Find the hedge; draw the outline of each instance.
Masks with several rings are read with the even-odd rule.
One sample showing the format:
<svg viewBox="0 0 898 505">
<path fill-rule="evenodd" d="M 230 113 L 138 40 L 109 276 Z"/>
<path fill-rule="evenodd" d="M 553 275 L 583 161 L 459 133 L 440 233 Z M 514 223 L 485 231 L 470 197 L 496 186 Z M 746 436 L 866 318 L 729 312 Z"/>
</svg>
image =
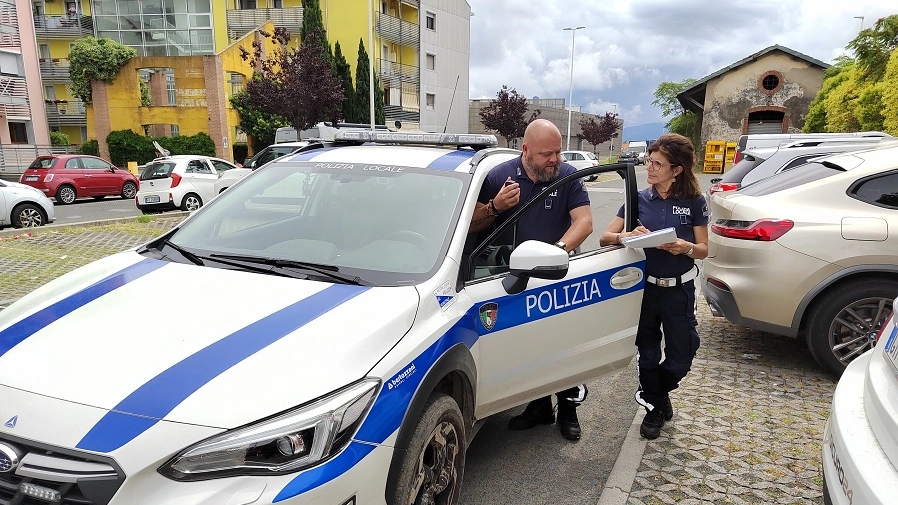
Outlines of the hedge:
<svg viewBox="0 0 898 505">
<path fill-rule="evenodd" d="M 158 157 L 152 141 L 156 141 L 173 155 L 191 154 L 196 155 L 215 156 L 215 144 L 208 134 L 201 132 L 191 136 L 161 137 L 154 138 L 140 135 L 130 130 L 120 130 L 111 132 L 107 137 L 106 141 L 109 148 L 110 160 L 115 166 L 125 167 L 129 161 L 135 161 L 139 164 L 144 164 Z"/>
</svg>

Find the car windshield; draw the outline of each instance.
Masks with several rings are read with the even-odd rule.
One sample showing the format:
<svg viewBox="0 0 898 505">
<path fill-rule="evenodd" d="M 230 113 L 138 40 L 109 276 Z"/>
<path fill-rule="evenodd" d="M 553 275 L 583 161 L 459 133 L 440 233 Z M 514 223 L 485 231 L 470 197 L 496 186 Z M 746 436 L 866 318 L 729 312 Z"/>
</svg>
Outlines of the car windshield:
<svg viewBox="0 0 898 505">
<path fill-rule="evenodd" d="M 792 170 L 759 180 L 741 188 L 738 193 L 752 196 L 761 196 L 792 188 L 809 182 L 821 179 L 844 172 L 844 168 L 835 164 L 826 161 L 809 163 L 796 167 Z"/>
<path fill-rule="evenodd" d="M 271 258 L 336 267 L 339 272 L 358 276 L 365 284 L 391 286 L 412 284 L 425 280 L 435 273 L 446 254 L 471 174 L 393 166 L 387 171 L 372 171 L 372 165 L 345 163 L 279 162 L 253 174 L 218 197 L 184 224 L 169 240 L 181 247 L 205 256 L 220 254 Z"/>
<path fill-rule="evenodd" d="M 758 165 L 765 161 L 765 159 L 758 156 L 744 154 L 740 161 L 727 170 L 722 178 L 721 182 L 730 183 L 741 183 L 746 174 L 747 174 Z"/>
<path fill-rule="evenodd" d="M 588 159 L 593 160 L 597 160 L 597 158 L 595 154 L 588 152 L 586 152 L 585 155 Z"/>
<path fill-rule="evenodd" d="M 145 180 L 160 179 L 169 177 L 175 166 L 175 162 L 151 162 L 146 164 L 140 175 L 140 180 Z"/>
<path fill-rule="evenodd" d="M 37 169 L 44 169 L 51 168 L 55 162 L 57 158 L 36 158 L 28 168 Z"/>
</svg>

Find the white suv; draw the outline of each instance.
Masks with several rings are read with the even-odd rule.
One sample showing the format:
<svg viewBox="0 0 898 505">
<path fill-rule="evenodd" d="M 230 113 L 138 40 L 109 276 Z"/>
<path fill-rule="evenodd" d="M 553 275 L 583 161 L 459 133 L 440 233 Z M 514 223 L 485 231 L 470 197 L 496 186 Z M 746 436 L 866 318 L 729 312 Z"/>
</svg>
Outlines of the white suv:
<svg viewBox="0 0 898 505">
<path fill-rule="evenodd" d="M 233 164 L 224 160 L 207 156 L 185 155 L 175 155 L 155 159 L 143 166 L 140 172 L 140 187 L 135 197 L 137 208 L 145 212 L 178 209 L 186 211 L 194 211 L 216 196 L 214 185 L 223 173 L 238 168 Z"/>
<path fill-rule="evenodd" d="M 480 189 L 489 170 L 521 153 L 496 147 L 493 135 L 345 133 L 334 146 L 286 156 L 251 174 L 162 236 L 136 249 L 107 257 L 47 284 L 0 312 L 0 422 L 0 494 L 12 500 L 107 504 L 362 504 L 457 503 L 464 470 L 465 454 L 479 423 L 492 414 L 626 367 L 632 359 L 643 291 L 645 258 L 642 250 L 610 245 L 571 256 L 553 244 L 527 240 L 506 256 L 495 252 L 515 245 L 506 241 L 521 214 L 547 200 L 560 187 L 596 173 L 623 173 L 627 222 L 635 228 L 635 170 L 627 163 L 588 168 L 555 181 L 491 233 L 467 233 Z M 55 373 L 35 373 L 35 363 Z M 398 145 L 406 137 L 419 144 Z"/>
</svg>

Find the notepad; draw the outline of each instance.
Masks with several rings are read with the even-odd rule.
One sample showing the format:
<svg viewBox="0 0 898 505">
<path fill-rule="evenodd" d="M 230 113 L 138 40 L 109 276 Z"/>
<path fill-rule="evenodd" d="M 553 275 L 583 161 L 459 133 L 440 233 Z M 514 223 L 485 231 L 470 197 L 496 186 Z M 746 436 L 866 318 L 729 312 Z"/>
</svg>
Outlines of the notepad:
<svg viewBox="0 0 898 505">
<path fill-rule="evenodd" d="M 657 247 L 663 244 L 674 242 L 678 239 L 674 228 L 670 227 L 640 235 L 621 238 L 621 243 L 627 247 L 632 248 L 648 248 Z"/>
</svg>

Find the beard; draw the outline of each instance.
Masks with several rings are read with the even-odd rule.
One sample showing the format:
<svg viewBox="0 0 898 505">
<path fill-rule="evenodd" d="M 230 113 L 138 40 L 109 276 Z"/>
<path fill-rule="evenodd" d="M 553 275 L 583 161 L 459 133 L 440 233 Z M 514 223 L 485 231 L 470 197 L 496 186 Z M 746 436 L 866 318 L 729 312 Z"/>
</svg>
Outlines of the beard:
<svg viewBox="0 0 898 505">
<path fill-rule="evenodd" d="M 536 182 L 543 183 L 554 181 L 558 176 L 560 171 L 560 165 L 555 165 L 551 167 L 546 166 L 542 167 L 537 167 L 533 160 L 533 156 L 528 154 L 524 159 L 525 163 L 525 169 L 533 174 L 537 180 Z"/>
</svg>

